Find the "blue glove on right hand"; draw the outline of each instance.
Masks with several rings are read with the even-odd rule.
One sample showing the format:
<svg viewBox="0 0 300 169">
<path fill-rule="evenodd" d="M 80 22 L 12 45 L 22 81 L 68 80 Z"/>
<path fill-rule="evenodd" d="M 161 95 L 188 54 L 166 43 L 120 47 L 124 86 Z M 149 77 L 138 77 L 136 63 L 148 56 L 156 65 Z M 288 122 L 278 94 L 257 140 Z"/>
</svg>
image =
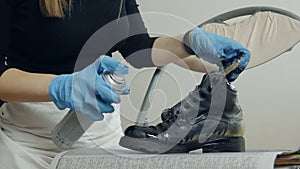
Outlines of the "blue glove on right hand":
<svg viewBox="0 0 300 169">
<path fill-rule="evenodd" d="M 243 70 L 245 69 L 249 62 L 250 58 L 250 51 L 245 48 L 238 42 L 232 39 L 206 31 L 198 27 L 187 33 L 184 40 L 187 44 L 193 51 L 197 57 L 202 58 L 207 61 L 213 64 L 217 64 L 219 67 L 223 67 L 225 69 L 236 61 L 240 60 L 238 68 L 237 68 L 227 75 L 226 78 L 230 81 L 234 81 Z"/>
<path fill-rule="evenodd" d="M 69 108 L 73 110 L 77 111 L 87 116 L 92 120 L 96 121 L 104 119 L 103 113 L 110 113 L 114 111 L 112 103 L 120 103 L 120 98 L 116 91 L 103 79 L 102 75 L 103 71 L 112 72 L 120 74 L 127 74 L 129 71 L 128 67 L 122 64 L 116 60 L 108 56 L 102 55 L 104 56 L 99 57 L 96 61 L 84 69 L 78 72 L 71 74 L 64 75 L 60 75 L 53 79 L 49 87 L 49 94 L 51 98 L 58 108 L 61 109 Z M 127 87 L 122 94 L 129 94 L 129 87 Z"/>
</svg>

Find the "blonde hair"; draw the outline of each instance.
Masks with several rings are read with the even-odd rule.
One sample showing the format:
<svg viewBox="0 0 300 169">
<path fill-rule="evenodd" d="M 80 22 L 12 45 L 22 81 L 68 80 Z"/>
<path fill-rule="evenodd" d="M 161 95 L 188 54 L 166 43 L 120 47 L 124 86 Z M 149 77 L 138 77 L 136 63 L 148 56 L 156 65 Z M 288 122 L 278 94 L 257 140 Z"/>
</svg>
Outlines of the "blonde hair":
<svg viewBox="0 0 300 169">
<path fill-rule="evenodd" d="M 70 11 L 71 7 L 71 0 L 39 0 L 40 8 L 41 12 L 44 16 L 51 17 L 60 17 L 60 18 L 65 16 L 65 12 L 68 11 Z"/>
</svg>

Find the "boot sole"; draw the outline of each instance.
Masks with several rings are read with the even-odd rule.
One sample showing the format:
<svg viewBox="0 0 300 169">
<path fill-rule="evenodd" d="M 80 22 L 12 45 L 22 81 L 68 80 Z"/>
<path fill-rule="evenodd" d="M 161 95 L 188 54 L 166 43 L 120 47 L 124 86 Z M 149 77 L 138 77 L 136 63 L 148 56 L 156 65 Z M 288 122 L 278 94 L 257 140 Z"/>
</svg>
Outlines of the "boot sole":
<svg viewBox="0 0 300 169">
<path fill-rule="evenodd" d="M 136 138 L 125 136 L 123 136 L 120 140 L 119 145 L 123 147 L 142 152 L 149 153 L 161 154 L 166 153 L 187 153 L 194 150 L 201 149 L 203 153 L 222 152 L 245 152 L 245 141 L 243 137 L 234 136 L 230 137 L 230 136 L 223 137 L 212 139 L 208 141 L 203 143 L 199 143 L 199 141 L 190 141 L 189 143 L 173 144 L 169 144 L 160 142 L 156 139 L 152 138 Z"/>
</svg>

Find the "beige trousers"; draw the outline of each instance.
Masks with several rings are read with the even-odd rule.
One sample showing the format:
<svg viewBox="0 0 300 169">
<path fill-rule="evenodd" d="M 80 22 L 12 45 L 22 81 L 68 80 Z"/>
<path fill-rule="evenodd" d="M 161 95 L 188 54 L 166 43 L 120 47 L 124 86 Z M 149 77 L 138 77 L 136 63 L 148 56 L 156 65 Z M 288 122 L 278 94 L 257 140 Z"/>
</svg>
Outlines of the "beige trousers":
<svg viewBox="0 0 300 169">
<path fill-rule="evenodd" d="M 57 154 L 63 151 L 54 144 L 51 139 L 51 131 L 54 127 L 63 117 L 68 110 L 61 111 L 57 109 L 55 105 L 51 102 L 35 103 L 21 103 L 6 103 L 1 107 L 0 112 L 0 169 L 48 169 L 52 160 Z M 103 121 L 95 122 L 87 131 L 78 142 L 74 144 L 73 148 L 90 147 L 105 148 L 109 148 L 118 146 L 119 138 L 123 135 L 121 125 L 119 107 L 115 105 L 115 113 L 105 114 L 105 117 Z"/>
</svg>

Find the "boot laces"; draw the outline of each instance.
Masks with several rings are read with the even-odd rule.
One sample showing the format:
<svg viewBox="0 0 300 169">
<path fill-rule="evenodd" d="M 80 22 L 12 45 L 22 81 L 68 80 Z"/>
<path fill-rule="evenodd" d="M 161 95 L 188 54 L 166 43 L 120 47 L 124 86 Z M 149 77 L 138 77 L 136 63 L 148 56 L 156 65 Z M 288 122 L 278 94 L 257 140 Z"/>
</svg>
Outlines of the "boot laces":
<svg viewBox="0 0 300 169">
<path fill-rule="evenodd" d="M 193 91 L 189 92 L 188 96 L 187 96 L 182 100 L 174 106 L 170 108 L 164 110 L 162 114 L 162 120 L 165 121 L 175 121 L 177 119 L 181 112 L 181 107 L 183 102 L 188 102 L 189 99 L 193 97 L 195 97 L 195 95 L 199 95 L 200 94 L 199 91 L 200 93 L 201 84 L 199 85 L 197 85 L 195 89 Z"/>
</svg>

